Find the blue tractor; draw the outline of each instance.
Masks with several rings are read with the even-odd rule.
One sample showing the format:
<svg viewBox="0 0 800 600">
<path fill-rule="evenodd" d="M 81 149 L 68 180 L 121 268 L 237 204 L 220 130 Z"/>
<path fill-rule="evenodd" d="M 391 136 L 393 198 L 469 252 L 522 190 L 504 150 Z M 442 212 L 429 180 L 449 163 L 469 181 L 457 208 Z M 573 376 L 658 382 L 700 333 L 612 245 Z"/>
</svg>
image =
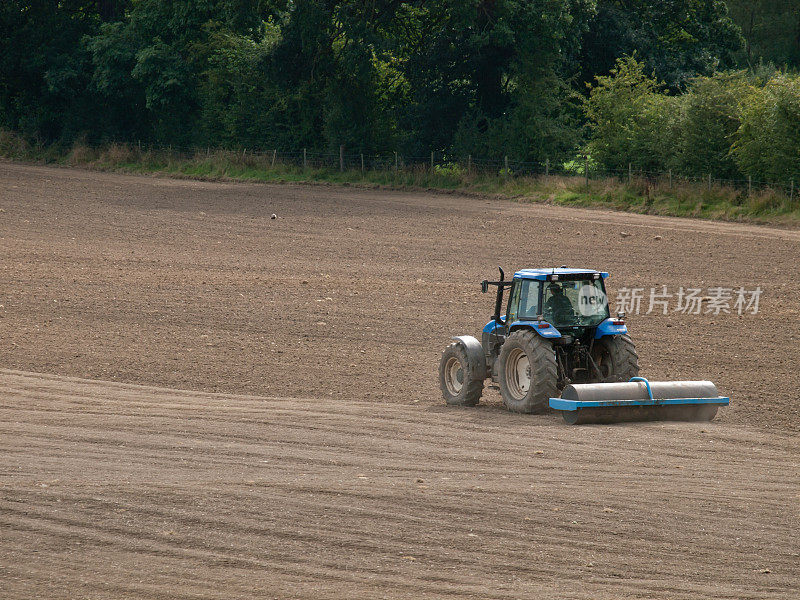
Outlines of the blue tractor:
<svg viewBox="0 0 800 600">
<path fill-rule="evenodd" d="M 451 405 L 474 406 L 479 402 L 486 378 L 498 384 L 504 403 L 511 411 L 525 413 L 544 412 L 565 387 L 571 384 L 626 382 L 639 375 L 638 355 L 630 337 L 622 314 L 611 317 L 604 282 L 609 273 L 592 270 L 561 267 L 519 270 L 509 281 L 501 268 L 499 281 L 482 281 L 482 290 L 485 294 L 491 286 L 497 288 L 494 316 L 483 330 L 481 342 L 470 336 L 460 336 L 443 351 L 439 370 L 441 391 L 446 402 Z M 503 315 L 504 294 L 507 289 L 508 301 Z"/>
</svg>

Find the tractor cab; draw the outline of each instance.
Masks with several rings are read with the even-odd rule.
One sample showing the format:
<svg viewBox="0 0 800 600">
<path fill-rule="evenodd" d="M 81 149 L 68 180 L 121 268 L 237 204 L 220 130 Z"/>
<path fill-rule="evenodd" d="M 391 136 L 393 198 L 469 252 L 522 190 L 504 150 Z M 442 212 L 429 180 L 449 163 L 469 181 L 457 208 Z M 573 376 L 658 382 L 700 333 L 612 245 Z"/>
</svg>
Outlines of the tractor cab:
<svg viewBox="0 0 800 600">
<path fill-rule="evenodd" d="M 610 317 L 604 281 L 608 273 L 587 270 L 559 268 L 561 269 L 528 269 L 517 272 L 512 280 L 505 323 L 509 330 L 517 323 L 527 323 L 534 321 L 540 324 L 548 324 L 564 335 L 580 336 L 589 328 L 597 327 Z"/>
</svg>

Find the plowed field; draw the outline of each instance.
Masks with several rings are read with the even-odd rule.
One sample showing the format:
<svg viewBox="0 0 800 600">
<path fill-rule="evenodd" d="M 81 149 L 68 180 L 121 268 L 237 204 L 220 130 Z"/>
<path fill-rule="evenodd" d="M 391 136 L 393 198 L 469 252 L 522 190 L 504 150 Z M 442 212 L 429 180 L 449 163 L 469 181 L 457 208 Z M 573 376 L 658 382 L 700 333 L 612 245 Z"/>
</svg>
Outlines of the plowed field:
<svg viewBox="0 0 800 600">
<path fill-rule="evenodd" d="M 367 598 L 386 597 L 573 598 L 795 598 L 800 587 L 800 407 L 798 231 L 554 207 L 466 196 L 311 186 L 277 186 L 172 180 L 0 163 L 0 596 L 4 598 Z M 478 282 L 504 268 L 563 264 L 608 270 L 611 299 L 623 288 L 645 288 L 641 313 L 647 313 L 650 288 L 762 288 L 759 314 L 683 314 L 672 309 L 628 317 L 643 373 L 652 379 L 712 379 L 733 402 L 710 424 L 666 423 L 568 427 L 554 416 L 513 415 L 502 408 L 497 390 L 487 389 L 477 409 L 445 408 L 437 390 L 437 358 L 452 334 L 478 333 L 492 311 L 492 298 L 480 294 Z"/>
</svg>

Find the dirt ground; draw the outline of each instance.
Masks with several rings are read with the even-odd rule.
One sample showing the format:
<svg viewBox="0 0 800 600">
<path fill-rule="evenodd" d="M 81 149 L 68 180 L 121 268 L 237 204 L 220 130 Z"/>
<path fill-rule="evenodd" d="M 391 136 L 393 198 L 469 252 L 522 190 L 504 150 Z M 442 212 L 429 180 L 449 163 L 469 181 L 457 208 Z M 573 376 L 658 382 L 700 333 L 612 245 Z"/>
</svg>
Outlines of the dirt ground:
<svg viewBox="0 0 800 600">
<path fill-rule="evenodd" d="M 800 231 L 563 208 L 460 196 L 313 186 L 277 186 L 172 180 L 0 163 L 0 393 L 0 596 L 6 598 L 461 597 L 644 598 L 795 598 L 800 584 L 800 479 L 798 338 Z M 608 270 L 611 298 L 623 287 L 762 288 L 759 315 L 631 315 L 628 320 L 644 374 L 652 379 L 712 379 L 733 402 L 712 424 L 637 424 L 569 428 L 553 416 L 511 415 L 502 409 L 497 391 L 488 389 L 479 409 L 444 408 L 436 385 L 438 356 L 453 334 L 478 333 L 492 311 L 492 299 L 479 293 L 479 281 L 505 269 L 565 264 Z"/>
</svg>

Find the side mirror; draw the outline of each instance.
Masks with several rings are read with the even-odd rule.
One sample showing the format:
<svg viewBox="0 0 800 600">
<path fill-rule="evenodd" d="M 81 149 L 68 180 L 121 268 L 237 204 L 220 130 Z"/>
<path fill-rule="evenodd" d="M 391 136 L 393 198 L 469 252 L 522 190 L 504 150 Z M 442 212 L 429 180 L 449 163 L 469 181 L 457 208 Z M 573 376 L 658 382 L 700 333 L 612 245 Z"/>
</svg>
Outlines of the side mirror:
<svg viewBox="0 0 800 600">
<path fill-rule="evenodd" d="M 624 320 L 626 316 L 626 313 L 622 312 L 619 312 L 617 316 L 619 320 Z"/>
<path fill-rule="evenodd" d="M 488 289 L 488 284 L 489 284 L 488 280 L 484 280 L 481 284 L 481 289 L 482 293 L 487 293 Z"/>
</svg>

